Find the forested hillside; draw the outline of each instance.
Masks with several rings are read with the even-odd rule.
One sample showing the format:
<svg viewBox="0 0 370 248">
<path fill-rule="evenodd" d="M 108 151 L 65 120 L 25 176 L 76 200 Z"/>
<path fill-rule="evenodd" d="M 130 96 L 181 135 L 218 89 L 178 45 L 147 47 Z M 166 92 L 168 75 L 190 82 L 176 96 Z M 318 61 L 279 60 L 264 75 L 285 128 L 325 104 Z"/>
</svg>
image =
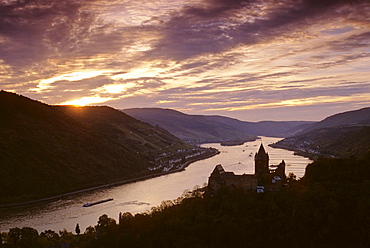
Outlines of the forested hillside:
<svg viewBox="0 0 370 248">
<path fill-rule="evenodd" d="M 259 136 L 287 137 L 301 131 L 314 122 L 302 121 L 272 121 L 250 122 L 242 121 L 232 118 L 221 116 L 191 115 L 185 114 L 171 109 L 149 108 L 134 108 L 132 109 L 123 109 L 124 112 L 135 117 L 136 118 L 154 125 L 158 125 L 164 128 L 183 140 L 191 141 L 195 143 L 214 142 L 228 142 L 247 141 L 252 140 Z"/>
<path fill-rule="evenodd" d="M 299 154 L 305 156 L 315 159 L 319 157 L 326 156 L 341 157 L 341 158 L 353 156 L 358 157 L 364 156 L 370 149 L 370 126 L 354 125 L 350 125 L 348 126 L 341 126 L 326 128 L 315 129 L 306 133 L 286 138 L 270 146 L 273 147 L 282 148 L 295 151 Z"/>
<path fill-rule="evenodd" d="M 107 107 L 80 107 L 52 106 L 12 93 L 1 91 L 0 96 L 0 189 L 0 203 L 39 198 L 105 184 L 159 172 L 164 168 L 159 168 L 155 171 L 149 169 L 155 167 L 153 156 L 159 153 L 168 153 L 183 157 L 185 154 L 177 154 L 177 150 L 193 153 L 193 147 L 185 143 L 162 129 L 153 127 L 124 114 L 120 111 Z M 166 157 L 162 160 L 168 160 L 173 158 Z"/>
<path fill-rule="evenodd" d="M 226 124 L 209 120 L 205 116 L 197 115 L 189 115 L 170 109 L 149 108 L 145 109 L 125 109 L 124 112 L 136 118 L 149 123 L 155 126 L 157 125 L 164 128 L 169 131 L 177 137 L 188 142 L 195 143 L 204 143 L 230 141 L 251 141 L 256 139 L 256 136 L 240 131 L 233 127 Z"/>
<path fill-rule="evenodd" d="M 175 152 L 179 149 L 191 149 L 195 148 L 174 136 L 166 130 L 157 126 L 152 126 L 145 122 L 136 119 L 118 110 L 105 106 L 94 106 L 78 107 L 78 108 L 70 106 L 55 106 L 70 116 L 88 126 L 123 145 L 131 148 L 140 153 L 145 154 L 157 155 L 164 152 Z"/>
<path fill-rule="evenodd" d="M 366 108 L 364 108 L 356 110 L 335 114 L 326 118 L 321 121 L 308 126 L 304 130 L 303 128 L 303 133 L 305 133 L 315 129 L 319 129 L 326 128 L 342 126 L 363 125 L 370 125 L 370 107 Z"/>
<path fill-rule="evenodd" d="M 0 194 L 1 201 L 42 197 L 106 183 L 130 178 L 148 173 L 149 161 L 144 157 L 138 154 L 134 150 L 124 146 L 112 140 L 91 128 L 82 124 L 54 107 L 12 93 L 0 92 L 0 137 L 0 158 L 0 185 L 1 189 Z"/>
<path fill-rule="evenodd" d="M 254 135 L 260 136 L 281 137 L 287 137 L 295 134 L 303 130 L 314 123 L 309 121 L 265 121 L 253 122 L 241 121 L 236 119 L 223 116 L 204 116 L 208 119 L 217 122 L 223 123 L 228 125 L 240 131 Z"/>
</svg>

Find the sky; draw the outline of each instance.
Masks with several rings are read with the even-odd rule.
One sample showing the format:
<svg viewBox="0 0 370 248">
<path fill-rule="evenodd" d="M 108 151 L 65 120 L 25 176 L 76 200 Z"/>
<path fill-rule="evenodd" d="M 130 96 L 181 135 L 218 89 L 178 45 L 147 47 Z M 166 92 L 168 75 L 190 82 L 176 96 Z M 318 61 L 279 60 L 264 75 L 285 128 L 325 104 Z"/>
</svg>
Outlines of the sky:
<svg viewBox="0 0 370 248">
<path fill-rule="evenodd" d="M 248 121 L 275 120 L 308 120 L 317 121 L 334 114 L 370 106 L 370 0 L 135 0 L 0 0 L 0 89 L 17 93 L 48 104 L 97 105 L 107 105 L 118 109 L 150 107 L 171 108 L 188 114 L 221 115 Z"/>
</svg>

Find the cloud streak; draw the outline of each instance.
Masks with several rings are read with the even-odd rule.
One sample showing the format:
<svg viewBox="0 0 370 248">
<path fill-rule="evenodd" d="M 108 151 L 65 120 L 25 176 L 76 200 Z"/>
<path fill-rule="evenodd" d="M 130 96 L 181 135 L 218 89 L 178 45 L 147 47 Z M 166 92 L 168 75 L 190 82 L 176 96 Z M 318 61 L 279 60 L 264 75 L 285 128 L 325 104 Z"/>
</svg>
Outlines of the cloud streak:
<svg viewBox="0 0 370 248">
<path fill-rule="evenodd" d="M 312 0 L 300 1 L 280 1 L 278 6 L 275 1 L 225 1 L 220 0 L 216 1 L 205 1 L 209 4 L 203 7 L 186 7 L 179 13 L 175 13 L 171 19 L 163 26 L 163 36 L 146 55 L 150 57 L 157 56 L 162 56 L 169 59 L 182 60 L 202 54 L 223 52 L 240 45 L 251 45 L 272 42 L 281 37 L 297 35 L 299 40 L 301 37 L 298 32 L 310 26 L 310 22 L 317 21 L 315 18 L 325 21 L 340 16 L 332 9 L 341 7 L 347 4 L 359 4 L 363 1 L 316 1 Z M 352 6 L 348 8 L 354 8 L 357 6 Z"/>
<path fill-rule="evenodd" d="M 334 107 L 335 101 L 345 110 L 369 105 L 370 23 L 370 2 L 363 0 L 280 0 L 212 0 L 182 1 L 156 0 L 149 3 L 143 0 L 129 1 L 84 0 L 80 1 L 34 0 L 17 0 L 0 2 L 0 88 L 14 91 L 51 104 L 57 104 L 81 100 L 95 104 L 107 104 L 117 108 L 136 107 L 167 107 L 197 113 L 228 114 L 241 119 L 254 120 L 264 115 L 254 111 L 270 114 L 265 108 L 280 108 L 286 115 L 280 118 L 288 118 L 288 111 L 282 110 L 290 107 L 295 111 L 300 106 L 321 105 L 327 107 L 327 112 L 317 113 L 317 119 L 338 108 Z M 304 119 L 307 115 L 296 118 Z"/>
</svg>

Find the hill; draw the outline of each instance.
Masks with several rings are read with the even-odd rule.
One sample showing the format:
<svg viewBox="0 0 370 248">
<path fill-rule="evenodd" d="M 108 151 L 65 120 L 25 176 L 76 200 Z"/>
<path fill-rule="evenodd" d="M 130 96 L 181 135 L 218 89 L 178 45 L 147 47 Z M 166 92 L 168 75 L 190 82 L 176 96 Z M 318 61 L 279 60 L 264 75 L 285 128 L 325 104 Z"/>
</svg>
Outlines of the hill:
<svg viewBox="0 0 370 248">
<path fill-rule="evenodd" d="M 341 113 L 328 117 L 321 121 L 313 124 L 298 134 L 284 139 L 270 146 L 275 147 L 282 148 L 296 151 L 299 154 L 315 159 L 321 156 L 346 157 L 352 156 L 359 157 L 363 156 L 370 148 L 370 108 L 363 108 L 363 109 Z"/>
<path fill-rule="evenodd" d="M 179 149 L 192 149 L 194 147 L 186 143 L 173 135 L 166 130 L 157 126 L 153 126 L 145 122 L 136 119 L 118 110 L 106 106 L 78 107 L 79 108 L 68 106 L 54 106 L 68 115 L 98 132 L 123 145 L 129 147 L 142 154 L 148 154 L 157 155 L 165 150 L 167 152 L 175 152 Z"/>
<path fill-rule="evenodd" d="M 160 126 L 167 130 L 179 138 L 188 142 L 197 143 L 219 142 L 226 141 L 249 141 L 254 140 L 258 137 L 240 131 L 228 125 L 210 120 L 204 116 L 198 115 L 188 115 L 171 109 L 149 108 L 138 108 L 134 109 L 125 109 L 123 112 L 143 121 L 147 122 L 153 125 Z"/>
<path fill-rule="evenodd" d="M 304 125 L 310 124 L 313 122 L 306 122 L 292 121 L 282 122 L 266 121 L 254 123 L 242 121 L 228 117 L 218 116 L 190 115 L 169 109 L 151 108 L 136 108 L 132 109 L 125 109 L 122 111 L 136 118 L 154 125 L 158 125 L 164 128 L 183 140 L 190 141 L 196 143 L 213 142 L 236 141 L 244 140 L 245 141 L 254 139 L 258 136 L 266 136 L 285 137 L 294 132 L 301 131 L 304 127 Z"/>
<path fill-rule="evenodd" d="M 338 126 L 353 125 L 370 125 L 370 107 L 366 108 L 363 108 L 358 110 L 350 111 L 345 112 L 336 114 L 328 117 L 319 122 L 314 123 L 310 125 L 302 130 L 302 133 L 308 132 L 315 129 L 334 127 Z"/>
<path fill-rule="evenodd" d="M 286 138 L 276 143 L 271 145 L 273 147 L 286 149 L 295 151 L 298 154 L 315 159 L 324 156 L 338 157 L 343 158 L 352 156 L 359 157 L 364 156 L 365 153 L 370 150 L 370 126 L 353 126 L 349 125 L 347 126 L 341 126 L 326 128 L 315 129 L 303 134 L 298 135 Z"/>
<path fill-rule="evenodd" d="M 242 121 L 232 118 L 221 116 L 204 116 L 208 119 L 217 122 L 226 124 L 240 131 L 254 135 L 259 136 L 282 137 L 287 137 L 295 134 L 301 131 L 315 122 L 303 121 L 270 121 L 250 122 Z"/>
<path fill-rule="evenodd" d="M 0 202 L 6 202 L 40 198 L 105 184 L 146 175 L 161 171 L 163 167 L 156 170 L 148 170 L 155 165 L 146 152 L 153 151 L 167 152 L 176 154 L 175 149 L 181 149 L 193 153 L 193 148 L 162 129 L 155 128 L 146 123 L 137 120 L 117 110 L 107 107 L 68 107 L 52 106 L 12 93 L 0 91 L 0 154 L 1 158 L 0 163 Z"/>
</svg>

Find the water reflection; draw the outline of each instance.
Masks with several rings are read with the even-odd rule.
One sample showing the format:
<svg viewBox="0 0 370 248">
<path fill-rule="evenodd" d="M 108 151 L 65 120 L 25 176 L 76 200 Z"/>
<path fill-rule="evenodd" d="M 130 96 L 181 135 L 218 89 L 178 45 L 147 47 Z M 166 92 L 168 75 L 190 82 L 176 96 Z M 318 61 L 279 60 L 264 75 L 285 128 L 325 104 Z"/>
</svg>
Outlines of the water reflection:
<svg viewBox="0 0 370 248">
<path fill-rule="evenodd" d="M 292 172 L 299 177 L 303 177 L 306 165 L 311 161 L 306 158 L 294 155 L 291 151 L 271 148 L 267 145 L 280 140 L 279 138 L 263 137 L 260 140 L 249 142 L 239 146 L 224 147 L 217 144 L 204 144 L 203 147 L 214 147 L 220 150 L 220 154 L 211 158 L 193 163 L 184 171 L 129 184 L 103 189 L 67 197 L 59 200 L 30 207 L 24 208 L 4 210 L 0 210 L 0 223 L 1 231 L 7 231 L 13 227 L 20 227 L 29 226 L 35 228 L 40 232 L 49 229 L 57 231 L 65 228 L 69 231 L 73 231 L 78 222 L 82 232 L 90 225 L 95 225 L 99 217 L 104 213 L 117 220 L 119 212 L 128 212 L 135 213 L 148 211 L 154 206 L 158 205 L 164 200 L 172 200 L 182 195 L 185 190 L 193 189 L 197 185 L 201 186 L 206 183 L 211 172 L 217 164 L 222 164 L 226 171 L 232 171 L 236 174 L 254 174 L 254 154 L 258 149 L 262 142 L 270 156 L 270 165 L 279 164 L 283 158 L 286 163 L 286 173 Z M 115 200 L 90 207 L 82 207 L 84 203 L 98 201 L 112 197 Z"/>
</svg>

